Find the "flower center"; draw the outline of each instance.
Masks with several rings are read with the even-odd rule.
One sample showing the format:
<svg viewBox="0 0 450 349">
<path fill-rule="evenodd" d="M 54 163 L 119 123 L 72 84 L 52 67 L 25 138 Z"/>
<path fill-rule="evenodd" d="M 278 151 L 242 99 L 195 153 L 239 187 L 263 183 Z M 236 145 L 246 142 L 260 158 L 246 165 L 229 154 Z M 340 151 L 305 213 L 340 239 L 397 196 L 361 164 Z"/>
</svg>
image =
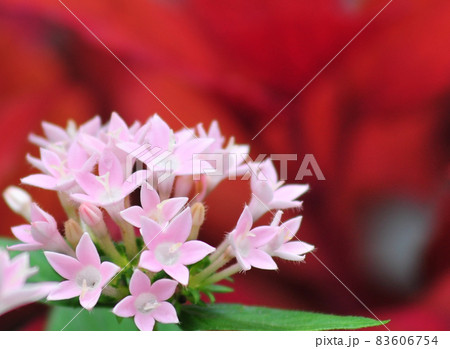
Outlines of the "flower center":
<svg viewBox="0 0 450 349">
<path fill-rule="evenodd" d="M 239 251 L 240 255 L 244 256 L 242 257 L 247 257 L 251 249 L 251 245 L 249 240 L 244 238 L 245 239 L 240 239 L 237 244 L 237 247 Z"/>
<path fill-rule="evenodd" d="M 101 276 L 100 271 L 96 268 L 92 266 L 88 266 L 84 268 L 76 275 L 76 282 L 78 286 L 82 289 L 82 292 L 86 292 L 99 286 L 99 285 L 101 281 Z"/>
<path fill-rule="evenodd" d="M 180 248 L 182 244 L 180 243 L 174 243 L 166 242 L 168 243 L 163 243 L 158 245 L 155 250 L 155 256 L 158 261 L 162 264 L 168 266 L 174 265 L 178 262 L 180 255 L 180 253 L 179 248 Z"/>
<path fill-rule="evenodd" d="M 135 303 L 135 308 L 140 312 L 145 314 L 150 312 L 155 309 L 159 306 L 159 304 L 156 298 L 153 294 L 149 293 L 142 293 L 136 298 Z"/>
</svg>

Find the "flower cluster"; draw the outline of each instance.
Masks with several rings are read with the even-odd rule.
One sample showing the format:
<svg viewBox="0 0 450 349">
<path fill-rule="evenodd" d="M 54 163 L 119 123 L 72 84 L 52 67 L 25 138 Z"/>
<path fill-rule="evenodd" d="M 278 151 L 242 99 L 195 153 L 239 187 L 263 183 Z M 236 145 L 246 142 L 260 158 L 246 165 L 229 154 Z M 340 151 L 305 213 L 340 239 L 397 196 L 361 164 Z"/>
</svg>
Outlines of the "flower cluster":
<svg viewBox="0 0 450 349">
<path fill-rule="evenodd" d="M 142 330 L 152 330 L 156 321 L 163 323 L 178 323 L 175 305 L 179 304 L 180 295 L 195 303 L 190 295 L 233 275 L 252 268 L 277 269 L 274 257 L 301 262 L 314 247 L 298 240 L 292 241 L 300 226 L 301 216 L 281 223 L 282 210 L 301 207 L 301 202 L 295 200 L 308 189 L 307 185 L 285 185 L 279 180 L 271 159 L 256 163 L 247 160 L 248 146 L 235 144 L 232 138 L 226 145 L 217 123 L 213 122 L 207 132 L 201 124 L 194 129 L 187 129 L 175 132 L 156 114 L 144 124 L 135 123 L 130 127 L 114 112 L 105 126 L 97 116 L 79 127 L 70 121 L 66 129 L 43 122 L 44 137 L 31 135 L 29 140 L 40 147 L 40 157 L 27 156 L 28 161 L 41 172 L 22 179 L 22 183 L 56 192 L 67 215 L 62 235 L 55 219 L 36 204 L 24 190 L 11 186 L 3 195 L 11 208 L 27 220 L 28 224 L 13 227 L 12 232 L 21 243 L 8 248 L 17 251 L 43 250 L 50 265 L 64 280 L 47 292 L 42 289 L 42 296 L 48 295 L 48 300 L 63 300 L 78 297 L 82 307 L 89 310 L 98 304 L 113 306 L 113 313 L 120 317 L 133 317 L 138 328 Z M 250 173 L 252 195 L 233 230 L 226 235 L 217 249 L 198 239 L 205 216 L 204 198 L 225 178 Z M 255 221 L 270 210 L 277 210 L 271 224 L 253 227 Z M 8 273 L 8 262 L 2 263 L 5 256 L 1 255 L 0 273 Z M 220 167 L 208 154 L 214 154 L 221 157 Z M 0 291 L 0 300 L 3 295 L 5 284 Z"/>
</svg>

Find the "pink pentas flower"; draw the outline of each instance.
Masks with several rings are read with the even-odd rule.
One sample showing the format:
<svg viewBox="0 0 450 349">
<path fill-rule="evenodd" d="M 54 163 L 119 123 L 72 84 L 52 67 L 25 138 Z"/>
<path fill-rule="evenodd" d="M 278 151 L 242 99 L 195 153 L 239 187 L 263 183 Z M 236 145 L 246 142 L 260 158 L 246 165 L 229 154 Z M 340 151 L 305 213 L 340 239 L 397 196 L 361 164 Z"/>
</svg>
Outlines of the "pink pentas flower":
<svg viewBox="0 0 450 349">
<path fill-rule="evenodd" d="M 141 271 L 136 269 L 131 278 L 129 287 L 131 295 L 124 298 L 113 308 L 113 313 L 121 317 L 133 317 L 137 327 L 143 331 L 151 331 L 155 325 L 155 320 L 162 323 L 179 323 L 176 311 L 172 304 L 166 301 L 174 294 L 177 285 L 177 281 L 166 279 L 161 279 L 152 284 L 149 278 Z"/>
<path fill-rule="evenodd" d="M 261 249 L 266 244 L 273 238 L 276 232 L 275 228 L 271 226 L 262 226 L 251 229 L 253 224 L 253 219 L 249 209 L 246 205 L 234 230 L 228 234 L 228 239 L 233 253 L 242 269 L 245 270 L 249 270 L 253 267 L 263 269 L 274 270 L 278 267 L 269 254 Z"/>
<path fill-rule="evenodd" d="M 56 221 L 52 216 L 40 208 L 34 202 L 31 206 L 31 224 L 27 224 L 13 227 L 12 230 L 13 235 L 23 243 L 7 247 L 10 250 L 26 251 L 43 249 L 45 250 L 60 252 L 67 254 L 73 254 L 73 250 L 68 245 L 58 230 Z"/>
<path fill-rule="evenodd" d="M 143 252 L 140 259 L 139 266 L 153 272 L 158 272 L 163 270 L 169 275 L 183 285 L 187 285 L 189 280 L 189 271 L 186 265 L 190 265 L 199 261 L 216 249 L 201 241 L 196 240 L 186 241 L 190 233 L 192 226 L 192 219 L 190 209 L 186 208 L 167 225 L 163 228 L 156 222 L 146 217 L 141 217 L 141 231 L 147 250 Z"/>
<path fill-rule="evenodd" d="M 124 142 L 117 145 L 128 154 L 140 154 L 135 159 L 143 161 L 152 172 L 168 172 L 176 176 L 183 175 L 190 175 L 194 173 L 199 173 L 199 169 L 194 165 L 194 161 L 198 156 L 201 153 L 213 143 L 215 139 L 205 138 L 197 138 L 191 139 L 183 138 L 183 142 L 179 142 L 179 138 L 175 135 L 173 131 L 158 115 L 154 115 L 149 121 L 150 127 L 143 141 L 145 143 L 139 142 Z M 147 150 L 142 146 L 147 145 Z"/>
<path fill-rule="evenodd" d="M 144 216 L 150 218 L 162 226 L 163 226 L 168 222 L 175 217 L 187 202 L 189 198 L 181 197 L 173 198 L 161 201 L 157 191 L 152 188 L 149 184 L 144 183 L 141 187 L 140 199 L 142 207 L 138 206 L 133 206 L 126 209 L 120 213 L 122 218 L 134 226 L 141 228 L 141 217 Z"/>
<path fill-rule="evenodd" d="M 38 136 L 34 134 L 30 134 L 29 139 L 30 141 L 38 146 L 55 152 L 60 155 L 65 153 L 74 140 L 77 138 L 80 133 L 92 135 L 96 135 L 100 129 L 101 125 L 101 120 L 99 116 L 96 116 L 83 124 L 78 128 L 73 120 L 69 120 L 66 129 L 48 122 L 41 122 L 45 137 Z"/>
<path fill-rule="evenodd" d="M 281 221 L 282 211 L 278 211 L 275 216 L 270 226 L 276 227 L 276 234 L 263 248 L 269 255 L 292 261 L 301 261 L 305 259 L 305 254 L 314 250 L 314 246 L 299 240 L 295 241 L 291 241 L 295 236 L 300 227 L 302 217 L 300 216 L 291 219 L 283 223 Z"/>
<path fill-rule="evenodd" d="M 295 200 L 309 189 L 309 185 L 297 185 L 299 184 L 283 185 L 284 182 L 278 180 L 278 175 L 271 159 L 268 159 L 259 164 L 251 177 L 251 184 L 252 196 L 249 207 L 253 217 L 256 220 L 269 210 L 277 209 L 300 208 L 302 203 L 299 201 Z"/>
<path fill-rule="evenodd" d="M 64 191 L 68 191 L 76 185 L 75 176 L 78 173 L 90 172 L 95 165 L 97 160 L 96 156 L 89 157 L 86 151 L 75 141 L 69 148 L 67 154 L 59 155 L 54 152 L 41 147 L 41 160 L 28 156 L 28 160 L 37 168 L 44 172 L 43 174 L 34 174 L 21 179 L 22 183 L 49 190 Z"/>
<path fill-rule="evenodd" d="M 16 308 L 39 300 L 46 297 L 51 290 L 58 284 L 54 282 L 26 283 L 28 278 L 38 272 L 38 268 L 34 267 L 30 268 L 29 263 L 29 255 L 25 253 L 20 254 L 14 258 L 10 259 L 7 251 L 0 249 L 0 315 Z"/>
<path fill-rule="evenodd" d="M 101 294 L 103 288 L 114 276 L 120 269 L 118 266 L 110 262 L 105 262 L 101 263 L 98 252 L 88 233 L 84 233 L 79 242 L 76 249 L 76 258 L 61 254 L 52 252 L 44 252 L 49 263 L 57 273 L 67 280 L 61 282 L 55 289 L 51 291 L 47 298 L 49 300 L 57 300 L 74 298 L 79 296 L 80 304 L 85 308 L 89 310 L 95 306 Z"/>
<path fill-rule="evenodd" d="M 145 134 L 149 127 L 146 123 L 142 128 L 139 123 L 135 122 L 131 127 L 128 127 L 125 121 L 115 112 L 113 112 L 107 125 L 103 127 L 95 134 L 80 131 L 78 135 L 79 142 L 85 147 L 89 154 L 101 154 L 106 150 L 112 151 L 117 157 L 124 160 L 127 154 L 116 147 L 117 143 L 128 142 L 141 142 Z"/>
<path fill-rule="evenodd" d="M 88 202 L 100 207 L 108 208 L 120 203 L 145 180 L 145 171 L 138 171 L 126 179 L 124 175 L 124 169 L 119 159 L 109 150 L 105 150 L 100 158 L 98 166 L 98 176 L 88 172 L 80 173 L 76 175 L 77 182 L 86 194 L 77 193 L 70 195 L 73 199 L 81 203 Z"/>
</svg>

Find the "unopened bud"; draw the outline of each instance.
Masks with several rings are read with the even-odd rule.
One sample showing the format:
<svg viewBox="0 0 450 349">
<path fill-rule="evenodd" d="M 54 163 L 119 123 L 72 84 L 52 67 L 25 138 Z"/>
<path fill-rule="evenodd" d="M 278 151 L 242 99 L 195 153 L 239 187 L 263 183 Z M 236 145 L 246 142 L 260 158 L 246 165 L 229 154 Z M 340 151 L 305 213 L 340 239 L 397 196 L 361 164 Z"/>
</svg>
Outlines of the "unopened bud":
<svg viewBox="0 0 450 349">
<path fill-rule="evenodd" d="M 103 219 L 103 214 L 101 210 L 93 204 L 87 203 L 82 203 L 79 208 L 79 214 L 84 223 L 86 223 L 92 230 L 94 234 L 98 237 L 104 236 L 108 233 L 107 230 L 106 225 Z"/>
<path fill-rule="evenodd" d="M 188 238 L 188 240 L 196 240 L 198 236 L 201 225 L 204 223 L 205 217 L 205 207 L 202 203 L 198 202 L 191 206 L 192 224 L 192 226 L 190 234 Z"/>
<path fill-rule="evenodd" d="M 89 203 L 82 203 L 79 207 L 79 213 L 81 218 L 88 226 L 92 227 L 96 225 L 101 221 L 103 220 L 103 215 L 100 209 L 94 205 Z"/>
<path fill-rule="evenodd" d="M 193 205 L 192 205 L 191 209 L 192 219 L 193 225 L 197 226 L 201 226 L 204 222 L 205 218 L 205 207 L 202 203 L 198 202 Z"/>
<path fill-rule="evenodd" d="M 3 193 L 3 197 L 7 204 L 14 212 L 23 216 L 26 220 L 30 221 L 31 211 L 31 206 L 32 200 L 30 195 L 24 190 L 16 186 L 9 186 Z"/>
<path fill-rule="evenodd" d="M 74 220 L 72 219 L 68 219 L 64 224 L 65 232 L 65 236 L 67 240 L 73 248 L 76 248 L 83 234 L 83 231 L 79 224 Z"/>
</svg>

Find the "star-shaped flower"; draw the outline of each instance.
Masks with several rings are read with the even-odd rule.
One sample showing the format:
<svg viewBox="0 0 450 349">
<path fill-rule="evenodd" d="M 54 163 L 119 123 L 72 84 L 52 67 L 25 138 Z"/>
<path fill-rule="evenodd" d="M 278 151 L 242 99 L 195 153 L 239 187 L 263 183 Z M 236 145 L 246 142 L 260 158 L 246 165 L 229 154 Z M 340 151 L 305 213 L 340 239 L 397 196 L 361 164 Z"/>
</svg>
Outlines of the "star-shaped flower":
<svg viewBox="0 0 450 349">
<path fill-rule="evenodd" d="M 263 248 L 269 255 L 292 261 L 301 261 L 305 259 L 305 254 L 314 250 L 314 246 L 302 241 L 291 241 L 295 236 L 301 224 L 302 217 L 300 216 L 293 218 L 285 222 L 280 225 L 282 211 L 278 211 L 273 220 L 270 226 L 276 227 L 276 234 Z"/>
<path fill-rule="evenodd" d="M 175 308 L 167 301 L 174 293 L 177 285 L 177 281 L 166 279 L 161 279 L 157 281 L 152 285 L 150 279 L 141 271 L 136 269 L 133 274 L 130 281 L 130 291 L 131 295 L 126 297 L 117 304 L 113 309 L 113 313 L 121 317 L 133 317 L 138 328 L 143 331 L 151 331 L 155 325 L 155 320 L 162 323 L 179 323 Z"/>
<path fill-rule="evenodd" d="M 100 207 L 108 208 L 120 202 L 135 189 L 145 180 L 145 171 L 139 171 L 135 173 L 130 177 L 125 180 L 123 167 L 120 161 L 111 151 L 105 150 L 99 161 L 98 168 L 99 176 L 86 172 L 77 174 L 76 177 L 77 182 L 86 194 L 75 193 L 70 196 L 79 203 L 88 202 Z"/>
<path fill-rule="evenodd" d="M 275 228 L 271 226 L 262 226 L 252 229 L 253 221 L 249 208 L 246 205 L 234 230 L 227 235 L 233 252 L 239 264 L 243 270 L 249 270 L 252 266 L 258 268 L 272 270 L 277 269 L 277 265 L 270 256 L 264 251 L 260 249 L 272 239 L 276 232 Z"/>
<path fill-rule="evenodd" d="M 76 184 L 74 176 L 78 173 L 90 172 L 96 164 L 96 156 L 89 157 L 86 151 L 75 141 L 70 147 L 67 154 L 58 155 L 57 153 L 43 148 L 40 149 L 41 159 L 37 159 L 29 156 L 28 159 L 34 166 L 42 170 L 44 174 L 34 174 L 21 179 L 22 183 L 49 190 L 64 191 L 68 191 Z"/>
<path fill-rule="evenodd" d="M 181 210 L 188 200 L 188 198 L 182 197 L 178 197 L 165 200 L 161 202 L 158 192 L 145 183 L 141 187 L 141 191 L 140 198 L 142 207 L 138 206 L 133 206 L 128 208 L 120 213 L 122 218 L 134 226 L 141 228 L 141 217 L 146 217 L 150 218 L 162 226 L 174 218 L 177 213 Z"/>
<path fill-rule="evenodd" d="M 192 219 L 190 209 L 186 208 L 164 228 L 154 221 L 146 217 L 141 217 L 141 233 L 144 239 L 145 244 L 148 250 L 143 252 L 140 259 L 139 266 L 153 272 L 158 272 L 163 270 L 169 275 L 182 284 L 187 286 L 189 279 L 189 271 L 186 265 L 190 265 L 196 263 L 215 250 L 214 248 L 203 242 L 198 240 L 186 241 L 190 233 L 192 226 Z"/>
<path fill-rule="evenodd" d="M 7 247 L 9 250 L 26 251 L 37 250 L 41 249 L 69 254 L 73 254 L 73 250 L 68 246 L 58 230 L 56 221 L 52 216 L 33 203 L 31 206 L 31 224 L 27 224 L 13 227 L 12 232 L 17 239 L 21 240 L 24 244 L 19 244 Z"/>
<path fill-rule="evenodd" d="M 260 164 L 251 178 L 251 184 L 252 196 L 249 207 L 253 217 L 256 220 L 269 210 L 276 209 L 280 209 L 297 208 L 301 206 L 301 202 L 294 199 L 296 199 L 307 191 L 309 187 L 308 185 L 301 185 L 297 184 L 285 185 L 283 181 L 278 181 L 278 175 L 271 159 L 267 159 Z"/>
<path fill-rule="evenodd" d="M 120 269 L 117 265 L 109 262 L 105 262 L 101 263 L 98 252 L 88 233 L 84 233 L 79 242 L 76 249 L 76 258 L 61 254 L 52 252 L 44 252 L 49 263 L 55 270 L 59 274 L 67 280 L 60 283 L 55 289 L 51 291 L 47 298 L 49 300 L 57 300 L 74 298 L 79 296 L 80 304 L 86 309 L 91 310 L 96 304 L 101 294 L 103 288 L 113 277 Z"/>
</svg>

